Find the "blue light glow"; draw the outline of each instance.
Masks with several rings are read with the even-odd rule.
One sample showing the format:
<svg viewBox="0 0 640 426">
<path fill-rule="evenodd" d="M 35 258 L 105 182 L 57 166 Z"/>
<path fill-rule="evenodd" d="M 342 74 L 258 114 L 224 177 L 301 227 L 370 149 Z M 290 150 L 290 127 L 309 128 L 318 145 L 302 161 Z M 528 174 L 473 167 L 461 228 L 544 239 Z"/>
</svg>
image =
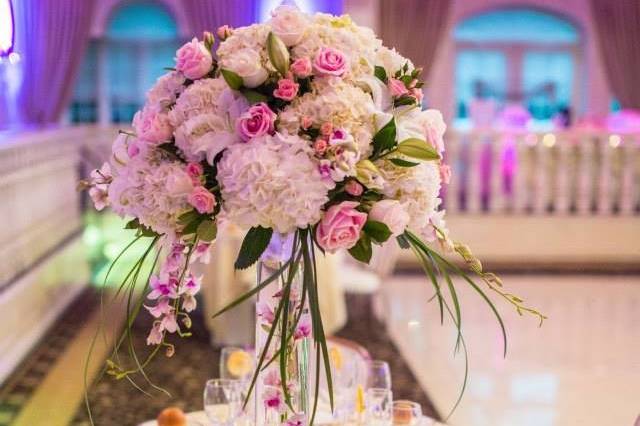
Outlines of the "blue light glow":
<svg viewBox="0 0 640 426">
<path fill-rule="evenodd" d="M 11 0 L 0 0 L 0 56 L 7 56 L 13 51 L 15 36 L 15 24 Z"/>
</svg>

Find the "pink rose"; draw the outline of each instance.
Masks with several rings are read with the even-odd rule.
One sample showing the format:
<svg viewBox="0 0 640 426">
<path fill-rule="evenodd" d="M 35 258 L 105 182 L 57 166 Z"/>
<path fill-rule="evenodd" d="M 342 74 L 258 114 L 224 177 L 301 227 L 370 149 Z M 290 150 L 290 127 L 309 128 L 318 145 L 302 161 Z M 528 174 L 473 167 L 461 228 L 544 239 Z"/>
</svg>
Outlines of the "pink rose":
<svg viewBox="0 0 640 426">
<path fill-rule="evenodd" d="M 192 80 L 198 79 L 205 76 L 211 69 L 213 62 L 211 54 L 204 44 L 198 41 L 197 38 L 193 38 L 193 40 L 182 46 L 176 53 L 176 69 L 181 72 L 186 77 Z"/>
<path fill-rule="evenodd" d="M 403 81 L 394 78 L 390 78 L 388 84 L 388 88 L 391 93 L 392 97 L 399 97 L 409 93 L 409 92 L 405 85 Z"/>
<path fill-rule="evenodd" d="M 301 78 L 305 78 L 311 75 L 312 71 L 312 67 L 310 59 L 306 57 L 302 57 L 295 60 L 291 65 L 290 70 L 296 77 Z"/>
<path fill-rule="evenodd" d="M 344 201 L 339 204 L 331 206 L 325 213 L 323 218 L 317 227 L 316 236 L 317 241 L 320 246 L 327 251 L 334 253 L 340 249 L 348 249 L 354 246 L 360 238 L 360 233 L 367 219 L 367 214 L 355 209 L 360 203 L 349 201 Z"/>
<path fill-rule="evenodd" d="M 277 89 L 273 93 L 274 97 L 282 99 L 286 101 L 290 101 L 294 99 L 298 92 L 299 85 L 292 80 L 287 78 L 279 79 Z"/>
<path fill-rule="evenodd" d="M 341 77 L 345 74 L 348 68 L 348 62 L 346 56 L 340 51 L 336 49 L 328 47 L 325 47 L 320 49 L 314 60 L 314 68 L 318 74 L 329 75 Z"/>
<path fill-rule="evenodd" d="M 401 235 L 405 230 L 409 222 L 410 218 L 404 207 L 396 200 L 385 199 L 377 202 L 374 204 L 369 213 L 369 219 L 386 224 L 387 226 L 394 236 Z"/>
<path fill-rule="evenodd" d="M 333 129 L 333 124 L 330 122 L 326 122 L 322 124 L 320 128 L 320 133 L 323 135 L 328 136 L 332 133 Z"/>
<path fill-rule="evenodd" d="M 272 134 L 274 131 L 274 123 L 276 119 L 276 115 L 265 103 L 261 102 L 253 105 L 237 119 L 237 131 L 245 142 L 252 138 L 268 134 Z"/>
<path fill-rule="evenodd" d="M 439 171 L 441 180 L 444 184 L 448 184 L 450 183 L 451 175 L 452 173 L 451 168 L 448 164 L 442 163 L 439 166 Z"/>
<path fill-rule="evenodd" d="M 328 147 L 328 142 L 324 139 L 319 138 L 314 142 L 313 146 L 315 153 L 320 156 L 324 155 Z"/>
<path fill-rule="evenodd" d="M 191 178 L 200 180 L 199 179 L 203 173 L 203 168 L 201 164 L 192 162 L 187 165 L 186 170 L 186 171 Z"/>
<path fill-rule="evenodd" d="M 353 196 L 358 196 L 362 195 L 363 191 L 364 190 L 362 185 L 358 182 L 355 180 L 351 179 L 350 178 L 345 185 L 345 191 L 349 194 Z"/>
<path fill-rule="evenodd" d="M 215 197 L 207 190 L 202 186 L 198 186 L 193 190 L 189 196 L 188 201 L 198 212 L 203 214 L 208 213 L 212 213 L 216 204 Z"/>
<path fill-rule="evenodd" d="M 145 106 L 144 108 L 136 113 L 133 120 L 133 125 L 139 138 L 148 142 L 155 143 L 161 143 L 168 142 L 171 138 L 173 133 L 173 129 L 169 121 L 169 116 L 165 113 L 160 111 L 156 108 L 152 106 Z"/>
</svg>

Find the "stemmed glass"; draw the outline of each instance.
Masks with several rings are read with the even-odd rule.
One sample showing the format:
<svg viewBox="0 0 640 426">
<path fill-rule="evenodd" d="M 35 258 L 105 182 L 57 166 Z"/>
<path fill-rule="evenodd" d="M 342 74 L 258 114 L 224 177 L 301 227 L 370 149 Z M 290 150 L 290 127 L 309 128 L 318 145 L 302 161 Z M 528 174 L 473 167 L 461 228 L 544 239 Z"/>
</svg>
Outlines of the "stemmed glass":
<svg viewBox="0 0 640 426">
<path fill-rule="evenodd" d="M 241 387 L 239 380 L 223 379 L 213 379 L 206 382 L 204 393 L 204 406 L 206 414 L 213 426 L 232 426 L 241 413 L 242 402 Z"/>
<path fill-rule="evenodd" d="M 369 426 L 391 426 L 393 421 L 392 410 L 392 390 L 381 388 L 369 388 L 366 393 L 366 424 Z"/>
<path fill-rule="evenodd" d="M 407 426 L 417 426 L 421 424 L 422 420 L 422 410 L 421 405 L 415 402 L 406 400 L 393 401 L 393 422 L 394 426 L 398 425 Z"/>
<path fill-rule="evenodd" d="M 389 365 L 386 361 L 374 360 L 370 362 L 368 378 L 367 388 L 372 388 L 391 389 L 391 375 Z"/>
</svg>

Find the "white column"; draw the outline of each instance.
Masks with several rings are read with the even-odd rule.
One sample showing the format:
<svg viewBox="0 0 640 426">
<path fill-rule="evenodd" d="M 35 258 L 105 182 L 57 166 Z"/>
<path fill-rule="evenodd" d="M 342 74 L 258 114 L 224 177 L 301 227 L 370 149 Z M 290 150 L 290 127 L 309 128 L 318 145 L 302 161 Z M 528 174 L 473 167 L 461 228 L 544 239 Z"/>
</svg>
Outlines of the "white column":
<svg viewBox="0 0 640 426">
<path fill-rule="evenodd" d="M 484 138 L 484 133 L 473 132 L 468 135 L 467 140 L 468 156 L 467 161 L 468 171 L 468 175 L 466 191 L 466 210 L 471 214 L 480 212 L 481 208 L 481 189 L 482 187 L 480 171 L 482 150 Z"/>
<path fill-rule="evenodd" d="M 505 148 L 505 138 L 514 138 L 514 136 L 507 136 L 500 133 L 494 133 L 490 139 L 491 147 L 491 162 L 489 180 L 490 178 L 489 199 L 489 213 L 502 213 L 504 209 L 504 195 L 503 184 L 504 180 L 503 171 L 503 151 Z"/>
<path fill-rule="evenodd" d="M 108 126 L 111 122 L 111 102 L 109 90 L 107 46 L 104 40 L 100 40 L 97 45 L 97 92 L 98 122 L 100 126 Z"/>
<path fill-rule="evenodd" d="M 515 163 L 516 162 L 512 193 L 510 200 L 510 206 L 515 213 L 521 213 L 525 212 L 531 200 L 531 192 L 529 188 L 530 166 L 532 159 L 532 147 L 528 144 L 534 144 L 538 137 L 534 134 L 530 134 L 523 138 L 519 136 L 515 143 L 516 156 Z"/>
<path fill-rule="evenodd" d="M 600 161 L 599 176 L 597 188 L 597 209 L 599 214 L 606 215 L 612 213 L 612 198 L 611 194 L 612 188 L 612 179 L 611 156 L 613 148 L 609 145 L 608 137 L 600 137 L 595 151 L 599 153 Z"/>
<path fill-rule="evenodd" d="M 547 134 L 543 136 L 542 141 L 537 143 L 535 153 L 535 163 L 533 164 L 534 176 L 534 188 L 533 211 L 537 214 L 546 214 L 549 198 L 549 186 L 551 182 L 549 178 L 549 174 L 551 170 L 550 165 L 550 150 L 552 147 L 545 144 L 545 138 L 549 138 L 551 134 Z M 555 135 L 553 135 L 554 141 L 555 139 Z"/>
<path fill-rule="evenodd" d="M 569 153 L 571 141 L 570 139 L 571 135 L 567 133 L 563 133 L 558 137 L 556 146 L 557 154 L 554 158 L 554 166 L 556 175 L 555 186 L 555 190 L 553 194 L 554 206 L 554 213 L 560 215 L 565 215 L 568 213 L 570 196 L 569 195 L 569 182 L 570 168 Z"/>
<path fill-rule="evenodd" d="M 578 193 L 576 202 L 578 213 L 584 215 L 590 214 L 593 197 L 593 176 L 592 174 L 594 169 L 593 160 L 593 142 L 592 135 L 582 135 L 579 142 L 579 154 L 577 193 Z"/>
<path fill-rule="evenodd" d="M 636 138 L 635 136 L 628 135 L 623 138 L 621 146 L 618 148 L 622 150 L 622 160 L 621 185 L 619 205 L 621 214 L 628 215 L 633 214 L 639 199 L 637 199 L 639 191 L 636 184 L 638 178 L 638 174 L 636 170 L 636 165 L 638 162 L 638 150 Z"/>
</svg>

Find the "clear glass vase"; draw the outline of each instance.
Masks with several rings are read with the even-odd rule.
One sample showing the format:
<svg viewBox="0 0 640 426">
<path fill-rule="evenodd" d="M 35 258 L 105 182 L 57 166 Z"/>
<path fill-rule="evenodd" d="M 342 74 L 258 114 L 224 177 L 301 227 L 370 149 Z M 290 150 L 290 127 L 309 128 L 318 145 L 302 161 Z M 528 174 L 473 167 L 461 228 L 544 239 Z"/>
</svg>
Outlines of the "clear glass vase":
<svg viewBox="0 0 640 426">
<path fill-rule="evenodd" d="M 256 356 L 259 360 L 267 341 L 274 321 L 276 326 L 255 385 L 255 426 L 279 426 L 288 420 L 301 419 L 304 426 L 308 425 L 311 411 L 310 402 L 311 328 L 307 301 L 301 307 L 302 297 L 303 264 L 299 263 L 295 272 L 288 267 L 278 272 L 291 256 L 291 238 L 287 236 L 274 236 L 269 248 L 257 266 L 257 278 L 258 284 L 278 273 L 277 278 L 258 293 L 256 304 Z M 280 352 L 283 332 L 287 337 L 285 347 L 285 367 L 287 382 L 287 393 L 291 400 L 287 403 L 281 380 L 280 357 L 275 355 Z M 278 307 L 287 292 L 289 301 L 286 310 L 284 303 L 278 315 Z M 285 316 L 287 324 L 286 330 L 282 330 Z"/>
</svg>

